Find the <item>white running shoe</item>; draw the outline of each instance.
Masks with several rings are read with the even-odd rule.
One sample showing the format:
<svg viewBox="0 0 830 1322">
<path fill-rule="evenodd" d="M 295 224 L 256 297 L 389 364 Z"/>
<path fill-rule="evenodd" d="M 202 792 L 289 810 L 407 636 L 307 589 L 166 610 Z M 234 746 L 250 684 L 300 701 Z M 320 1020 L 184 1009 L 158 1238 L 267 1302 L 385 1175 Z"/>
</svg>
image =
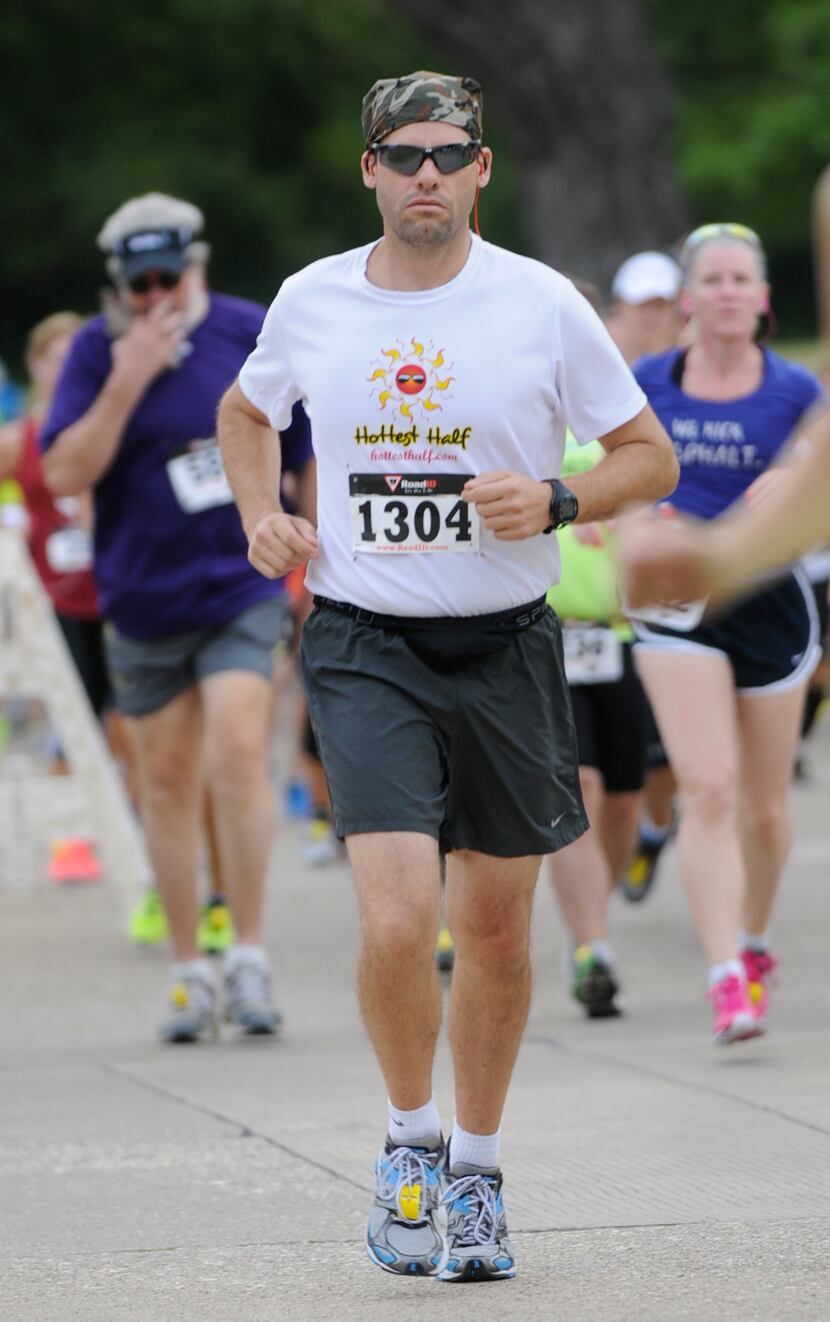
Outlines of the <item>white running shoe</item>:
<svg viewBox="0 0 830 1322">
<path fill-rule="evenodd" d="M 166 1041 L 173 1043 L 194 1042 L 207 1033 L 217 1031 L 216 986 L 210 964 L 205 960 L 193 960 L 173 966 L 169 992 L 170 1014 L 160 1027 L 160 1035 Z"/>
<path fill-rule="evenodd" d="M 270 965 L 265 951 L 258 947 L 232 947 L 226 954 L 224 967 L 225 981 L 225 1016 L 228 1021 L 238 1025 L 249 1035 L 274 1034 L 282 1023 L 282 1016 L 273 1003 Z"/>
</svg>

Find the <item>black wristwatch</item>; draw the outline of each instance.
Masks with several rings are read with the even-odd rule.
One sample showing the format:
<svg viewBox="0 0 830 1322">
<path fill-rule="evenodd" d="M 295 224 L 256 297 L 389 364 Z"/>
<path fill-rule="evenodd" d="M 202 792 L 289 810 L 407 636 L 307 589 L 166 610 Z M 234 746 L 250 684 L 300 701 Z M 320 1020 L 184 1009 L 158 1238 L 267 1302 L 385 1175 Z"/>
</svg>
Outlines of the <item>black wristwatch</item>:
<svg viewBox="0 0 830 1322">
<path fill-rule="evenodd" d="M 560 479 L 545 479 L 551 487 L 551 497 L 549 509 L 550 525 L 543 530 L 544 534 L 549 534 L 574 522 L 579 512 L 579 504 L 576 496 Z"/>
</svg>

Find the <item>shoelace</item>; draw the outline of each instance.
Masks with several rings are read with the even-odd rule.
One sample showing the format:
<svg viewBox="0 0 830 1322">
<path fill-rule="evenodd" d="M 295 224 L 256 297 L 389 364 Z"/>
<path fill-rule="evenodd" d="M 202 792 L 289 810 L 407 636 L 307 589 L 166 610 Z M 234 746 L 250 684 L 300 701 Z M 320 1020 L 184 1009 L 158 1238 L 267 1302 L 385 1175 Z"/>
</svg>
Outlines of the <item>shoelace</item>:
<svg viewBox="0 0 830 1322">
<path fill-rule="evenodd" d="M 707 992 L 707 996 L 718 1011 L 735 1009 L 741 1006 L 746 997 L 746 985 L 735 975 L 729 975 L 713 985 Z"/>
<path fill-rule="evenodd" d="M 494 1243 L 497 1237 L 498 1221 L 497 1193 L 494 1182 L 487 1177 L 475 1174 L 458 1178 L 444 1192 L 442 1202 L 450 1204 L 466 1196 L 470 1199 L 470 1211 L 466 1214 L 460 1241 L 462 1245 L 485 1245 Z"/>
<path fill-rule="evenodd" d="M 431 1161 L 428 1155 L 423 1156 L 411 1148 L 402 1146 L 396 1148 L 385 1158 L 385 1165 L 379 1169 L 377 1177 L 377 1194 L 380 1199 L 389 1199 L 394 1198 L 400 1213 L 405 1219 L 410 1220 L 401 1202 L 401 1196 L 404 1189 L 420 1185 L 419 1213 L 425 1204 L 429 1173 L 434 1163 L 435 1158 Z"/>
</svg>

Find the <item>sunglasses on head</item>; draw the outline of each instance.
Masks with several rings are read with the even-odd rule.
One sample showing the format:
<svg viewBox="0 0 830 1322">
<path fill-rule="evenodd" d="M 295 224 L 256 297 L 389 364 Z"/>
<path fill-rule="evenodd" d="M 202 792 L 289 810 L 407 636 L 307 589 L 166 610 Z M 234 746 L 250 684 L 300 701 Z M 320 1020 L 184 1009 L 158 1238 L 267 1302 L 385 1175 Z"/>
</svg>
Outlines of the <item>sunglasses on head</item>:
<svg viewBox="0 0 830 1322">
<path fill-rule="evenodd" d="M 733 238 L 744 242 L 761 251 L 762 245 L 759 237 L 751 228 L 739 223 L 724 222 L 704 224 L 693 231 L 687 238 L 684 244 L 684 252 L 688 253 L 703 242 L 718 238 Z"/>
<path fill-rule="evenodd" d="M 169 271 L 159 271 L 154 273 L 145 273 L 137 275 L 127 281 L 128 286 L 133 293 L 141 294 L 149 293 L 154 287 L 169 291 L 176 287 L 180 282 L 182 274 Z"/>
<path fill-rule="evenodd" d="M 368 150 L 375 154 L 384 165 L 398 173 L 408 176 L 414 176 L 419 170 L 427 159 L 431 160 L 442 175 L 451 174 L 473 163 L 477 157 L 481 143 L 474 140 L 427 148 L 404 144 L 392 144 L 372 143 Z"/>
</svg>

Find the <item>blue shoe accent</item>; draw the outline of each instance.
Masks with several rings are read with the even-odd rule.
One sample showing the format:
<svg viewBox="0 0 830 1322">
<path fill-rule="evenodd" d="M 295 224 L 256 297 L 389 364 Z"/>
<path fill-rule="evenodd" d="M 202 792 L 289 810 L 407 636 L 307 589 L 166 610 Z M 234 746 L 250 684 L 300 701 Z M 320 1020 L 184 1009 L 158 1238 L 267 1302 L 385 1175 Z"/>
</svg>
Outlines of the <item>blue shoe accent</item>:
<svg viewBox="0 0 830 1322">
<path fill-rule="evenodd" d="M 285 793 L 285 810 L 288 817 L 293 818 L 305 819 L 310 815 L 312 806 L 311 797 L 308 785 L 301 781 L 293 781 L 288 784 Z"/>
</svg>

